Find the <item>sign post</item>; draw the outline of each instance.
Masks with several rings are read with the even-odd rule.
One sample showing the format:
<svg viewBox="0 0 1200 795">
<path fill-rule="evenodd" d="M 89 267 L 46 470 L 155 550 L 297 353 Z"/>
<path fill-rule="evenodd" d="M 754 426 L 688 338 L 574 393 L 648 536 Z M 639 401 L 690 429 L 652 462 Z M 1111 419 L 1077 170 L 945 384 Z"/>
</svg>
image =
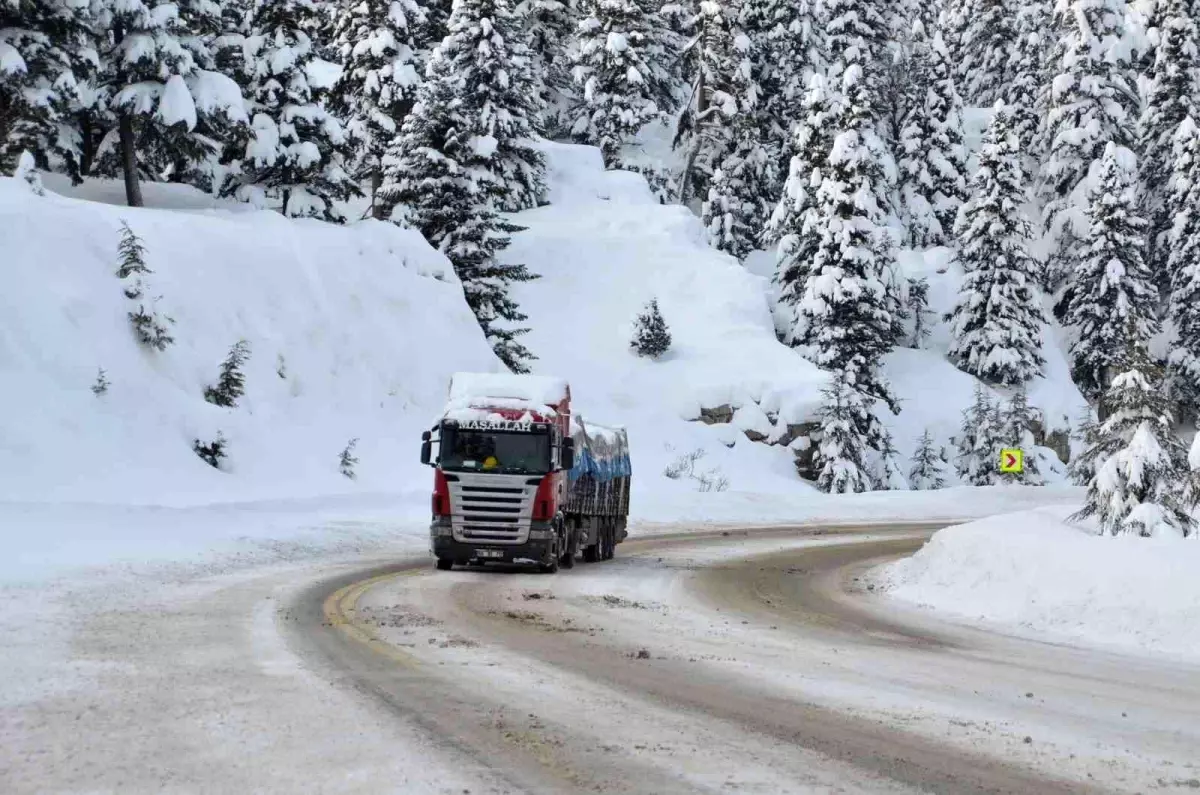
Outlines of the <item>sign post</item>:
<svg viewBox="0 0 1200 795">
<path fill-rule="evenodd" d="M 1023 450 L 1014 448 L 1012 449 L 1002 449 L 1000 456 L 1000 472 L 1007 474 L 1019 474 L 1023 472 Z"/>
</svg>

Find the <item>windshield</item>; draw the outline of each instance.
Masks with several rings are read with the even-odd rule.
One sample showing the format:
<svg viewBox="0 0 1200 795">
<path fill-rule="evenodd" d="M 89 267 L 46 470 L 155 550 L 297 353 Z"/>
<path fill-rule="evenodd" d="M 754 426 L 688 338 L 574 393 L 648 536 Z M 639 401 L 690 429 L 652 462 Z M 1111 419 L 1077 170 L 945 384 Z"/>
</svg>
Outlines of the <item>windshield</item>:
<svg viewBox="0 0 1200 795">
<path fill-rule="evenodd" d="M 544 474 L 550 471 L 550 439 L 547 433 L 500 432 L 492 431 L 473 431 L 450 427 L 442 427 L 439 463 L 444 470 L 491 471 L 526 474 Z"/>
</svg>

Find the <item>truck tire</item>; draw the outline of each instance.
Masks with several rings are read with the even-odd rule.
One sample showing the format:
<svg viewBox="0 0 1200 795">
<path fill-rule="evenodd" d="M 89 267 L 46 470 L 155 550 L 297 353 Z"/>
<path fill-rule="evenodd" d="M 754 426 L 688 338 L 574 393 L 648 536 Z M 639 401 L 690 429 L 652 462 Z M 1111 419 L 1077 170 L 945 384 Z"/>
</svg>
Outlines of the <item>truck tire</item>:
<svg viewBox="0 0 1200 795">
<path fill-rule="evenodd" d="M 441 559 L 437 559 L 435 564 L 437 569 L 443 571 L 448 571 L 452 569 L 453 565 L 453 561 L 449 559 Z"/>
<path fill-rule="evenodd" d="M 556 556 L 552 561 L 553 562 L 540 564 L 540 572 L 546 574 L 553 574 L 557 573 L 559 566 L 559 560 Z"/>
<path fill-rule="evenodd" d="M 610 522 L 604 527 L 603 540 L 604 545 L 603 550 L 603 560 L 610 560 L 614 557 L 615 551 L 615 536 L 614 527 Z"/>
<path fill-rule="evenodd" d="M 584 547 L 583 552 L 583 561 L 589 563 L 594 563 L 599 560 L 600 552 L 600 544 L 598 540 L 597 543 Z"/>
<path fill-rule="evenodd" d="M 575 557 L 578 534 L 577 529 L 564 519 L 560 525 L 560 535 L 563 551 L 558 561 L 563 569 L 572 569 L 575 564 Z"/>
</svg>

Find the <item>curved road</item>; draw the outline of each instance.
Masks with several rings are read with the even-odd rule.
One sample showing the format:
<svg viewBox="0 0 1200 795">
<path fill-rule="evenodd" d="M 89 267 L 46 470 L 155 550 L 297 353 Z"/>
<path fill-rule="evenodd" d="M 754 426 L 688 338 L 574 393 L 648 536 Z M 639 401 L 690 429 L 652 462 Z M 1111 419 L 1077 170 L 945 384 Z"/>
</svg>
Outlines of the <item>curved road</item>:
<svg viewBox="0 0 1200 795">
<path fill-rule="evenodd" d="M 324 667 L 490 774 L 492 792 L 844 792 L 1049 793 L 1196 791 L 1194 756 L 1200 734 L 1200 679 L 1193 670 L 987 633 L 893 608 L 870 595 L 860 574 L 873 564 L 915 551 L 934 528 L 904 525 L 817 530 L 717 531 L 629 540 L 611 563 L 583 565 L 555 576 L 475 570 L 438 573 L 426 559 L 345 574 L 310 587 L 294 600 L 286 616 L 291 646 L 313 666 Z"/>
</svg>

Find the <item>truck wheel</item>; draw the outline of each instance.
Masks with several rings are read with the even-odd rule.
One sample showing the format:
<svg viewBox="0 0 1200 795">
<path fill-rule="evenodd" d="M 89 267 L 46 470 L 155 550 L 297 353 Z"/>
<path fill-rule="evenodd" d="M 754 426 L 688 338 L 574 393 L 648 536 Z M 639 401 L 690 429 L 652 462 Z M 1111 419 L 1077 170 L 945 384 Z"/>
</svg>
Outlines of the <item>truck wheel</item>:
<svg viewBox="0 0 1200 795">
<path fill-rule="evenodd" d="M 540 565 L 540 571 L 545 574 L 554 574 L 558 571 L 559 565 L 559 560 L 556 556 L 550 563 L 544 563 Z"/>
<path fill-rule="evenodd" d="M 583 552 L 583 560 L 588 563 L 596 563 L 599 559 L 599 552 L 600 546 L 599 541 L 597 543 L 584 547 Z"/>
<path fill-rule="evenodd" d="M 440 559 L 440 558 L 436 560 L 436 567 L 438 570 L 445 571 L 451 570 L 453 566 L 453 561 L 449 559 Z"/>
<path fill-rule="evenodd" d="M 603 559 L 608 560 L 612 559 L 614 555 L 614 534 L 611 524 L 605 527 L 603 535 Z"/>
<path fill-rule="evenodd" d="M 565 569 L 572 569 L 575 564 L 575 558 L 574 553 L 568 550 L 562 556 L 559 560 L 561 567 Z"/>
</svg>

